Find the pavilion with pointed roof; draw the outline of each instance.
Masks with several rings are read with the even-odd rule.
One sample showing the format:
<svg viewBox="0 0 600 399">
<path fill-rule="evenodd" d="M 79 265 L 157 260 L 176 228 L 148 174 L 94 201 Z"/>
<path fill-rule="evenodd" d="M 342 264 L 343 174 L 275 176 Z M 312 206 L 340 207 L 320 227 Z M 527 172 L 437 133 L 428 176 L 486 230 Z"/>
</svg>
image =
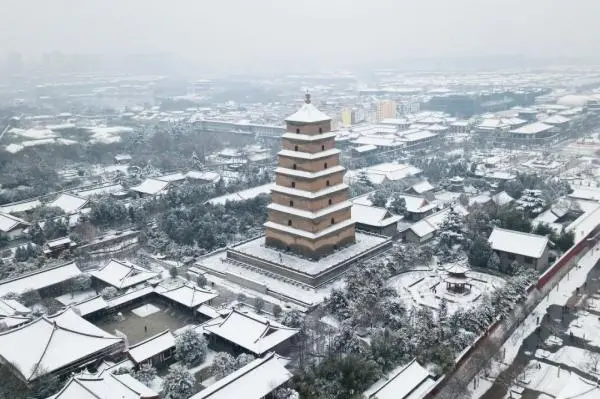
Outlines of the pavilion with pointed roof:
<svg viewBox="0 0 600 399">
<path fill-rule="evenodd" d="M 457 293 L 471 292 L 472 285 L 469 278 L 467 274 L 469 270 L 465 265 L 460 262 L 457 262 L 445 270 L 447 274 L 444 280 L 446 284 L 447 291 Z"/>
<path fill-rule="evenodd" d="M 63 375 L 75 371 L 109 356 L 123 352 L 126 346 L 123 339 L 108 333 L 95 326 L 81 317 L 71 307 L 60 312 L 50 316 L 43 316 L 27 324 L 0 334 L 0 363 L 7 367 L 20 379 L 28 383 L 46 374 Z"/>
</svg>

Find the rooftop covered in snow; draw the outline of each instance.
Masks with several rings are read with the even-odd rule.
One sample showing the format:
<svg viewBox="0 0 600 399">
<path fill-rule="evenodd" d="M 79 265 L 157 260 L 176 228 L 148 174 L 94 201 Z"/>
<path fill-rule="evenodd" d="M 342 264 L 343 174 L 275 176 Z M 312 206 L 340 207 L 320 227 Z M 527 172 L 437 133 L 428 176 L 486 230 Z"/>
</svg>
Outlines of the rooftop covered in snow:
<svg viewBox="0 0 600 399">
<path fill-rule="evenodd" d="M 83 274 L 75 262 L 71 262 L 65 264 L 43 269 L 6 280 L 0 281 L 0 297 L 4 296 L 9 293 L 21 294 L 30 290 L 39 290 L 56 284 L 61 283 Z"/>
<path fill-rule="evenodd" d="M 88 204 L 89 200 L 72 194 L 63 193 L 53 201 L 47 204 L 48 207 L 57 207 L 63 210 L 67 215 L 72 214 L 77 212 L 83 208 Z"/>
<path fill-rule="evenodd" d="M 140 364 L 148 360 L 157 355 L 172 349 L 175 347 L 175 338 L 169 329 L 146 339 L 136 344 L 129 347 L 129 356 L 136 364 Z"/>
<path fill-rule="evenodd" d="M 123 289 L 142 283 L 158 276 L 159 274 L 127 261 L 110 259 L 104 266 L 97 270 L 90 271 L 90 274 L 95 278 L 105 283 L 118 289 Z"/>
<path fill-rule="evenodd" d="M 255 360 L 206 388 L 189 399 L 230 399 L 234 398 L 255 399 L 260 399 L 265 397 L 274 390 L 285 383 L 292 378 L 292 374 L 284 367 L 288 361 L 274 353 L 269 353 L 263 357 Z"/>
<path fill-rule="evenodd" d="M 366 391 L 362 395 L 362 399 L 419 399 L 427 396 L 433 389 L 435 385 L 435 381 L 429 374 L 416 360 L 412 360 L 409 364 L 396 368 L 374 384 Z"/>
<path fill-rule="evenodd" d="M 104 372 L 97 375 L 83 374 L 72 377 L 60 391 L 50 399 L 153 399 L 159 399 L 159 394 L 144 385 L 129 374 L 114 374 L 110 372 Z"/>
<path fill-rule="evenodd" d="M 8 214 L 0 213 L 0 232 L 8 233 L 18 228 L 23 228 L 29 226 L 29 223 L 24 220 Z"/>
<path fill-rule="evenodd" d="M 494 250 L 515 254 L 537 259 L 541 257 L 549 242 L 547 237 L 533 234 L 510 230 L 503 229 L 495 227 L 488 240 Z"/>
<path fill-rule="evenodd" d="M 156 195 L 161 193 L 168 189 L 170 182 L 156 179 L 148 178 L 141 183 L 137 186 L 131 187 L 130 190 L 137 192 L 141 194 Z"/>
<path fill-rule="evenodd" d="M 155 288 L 155 292 L 160 295 L 170 299 L 189 308 L 195 308 L 210 301 L 218 296 L 217 292 L 198 287 L 194 284 L 188 282 L 182 283 L 178 281 L 176 284 L 167 285 L 165 282 Z"/>
<path fill-rule="evenodd" d="M 290 339 L 294 336 L 299 333 L 299 329 L 290 328 L 252 313 L 243 313 L 235 309 L 225 318 L 213 325 L 206 325 L 205 330 L 247 350 L 252 353 L 259 356 L 267 352 L 272 350 L 278 345 Z"/>
<path fill-rule="evenodd" d="M 296 123 L 303 124 L 323 122 L 332 120 L 331 118 L 319 110 L 311 103 L 310 94 L 306 93 L 306 98 L 304 103 L 299 110 L 285 119 L 286 122 Z"/>
<path fill-rule="evenodd" d="M 4 363 L 9 364 L 17 376 L 25 381 L 31 381 L 46 373 L 59 372 L 83 362 L 87 363 L 92 359 L 99 358 L 122 349 L 123 339 L 109 334 L 85 320 L 72 309 L 69 308 L 51 316 L 43 316 L 30 323 L 23 326 L 0 334 L 0 357 Z"/>
</svg>

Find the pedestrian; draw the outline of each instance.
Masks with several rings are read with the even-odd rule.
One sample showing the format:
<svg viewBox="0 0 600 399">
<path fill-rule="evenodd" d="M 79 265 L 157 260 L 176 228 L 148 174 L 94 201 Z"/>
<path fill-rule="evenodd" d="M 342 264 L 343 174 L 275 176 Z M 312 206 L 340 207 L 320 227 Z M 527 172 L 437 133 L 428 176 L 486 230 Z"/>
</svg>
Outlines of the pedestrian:
<svg viewBox="0 0 600 399">
<path fill-rule="evenodd" d="M 148 331 L 147 325 L 145 325 L 144 328 L 146 335 Z"/>
</svg>

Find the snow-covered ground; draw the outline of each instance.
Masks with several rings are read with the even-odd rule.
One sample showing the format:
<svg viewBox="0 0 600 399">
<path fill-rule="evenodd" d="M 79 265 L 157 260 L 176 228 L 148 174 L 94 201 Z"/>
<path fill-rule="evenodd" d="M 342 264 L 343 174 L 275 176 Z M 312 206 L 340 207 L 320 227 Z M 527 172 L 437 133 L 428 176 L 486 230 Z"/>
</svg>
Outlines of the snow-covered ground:
<svg viewBox="0 0 600 399">
<path fill-rule="evenodd" d="M 442 298 L 446 298 L 448 302 L 448 312 L 452 313 L 463 307 L 470 307 L 477 304 L 482 294 L 489 293 L 505 284 L 505 280 L 498 276 L 472 271 L 468 271 L 469 281 L 472 285 L 470 292 L 463 294 L 458 294 L 448 291 L 444 281 L 446 272 L 442 270 L 418 270 L 400 274 L 390 279 L 389 286 L 395 289 L 404 300 L 420 306 L 426 306 L 433 309 L 438 309 Z"/>
</svg>

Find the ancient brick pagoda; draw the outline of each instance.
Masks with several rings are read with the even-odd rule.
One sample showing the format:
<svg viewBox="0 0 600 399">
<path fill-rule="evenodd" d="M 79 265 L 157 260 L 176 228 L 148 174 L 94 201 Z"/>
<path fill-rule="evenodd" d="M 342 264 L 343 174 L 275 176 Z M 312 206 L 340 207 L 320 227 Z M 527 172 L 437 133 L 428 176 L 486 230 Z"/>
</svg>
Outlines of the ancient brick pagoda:
<svg viewBox="0 0 600 399">
<path fill-rule="evenodd" d="M 339 158 L 340 150 L 335 148 L 335 133 L 331 133 L 331 118 L 320 111 L 311 103 L 310 94 L 307 93 L 305 103 L 298 111 L 286 119 L 286 132 L 282 137 L 282 149 L 278 154 L 278 164 L 275 185 L 272 191 L 272 202 L 268 207 L 268 220 L 265 224 L 265 242 L 267 246 L 293 252 L 312 259 L 318 259 L 329 254 L 339 248 L 355 242 L 355 225 L 351 218 L 351 203 L 348 199 L 348 186 L 342 182 L 345 168 L 340 165 Z"/>
</svg>

